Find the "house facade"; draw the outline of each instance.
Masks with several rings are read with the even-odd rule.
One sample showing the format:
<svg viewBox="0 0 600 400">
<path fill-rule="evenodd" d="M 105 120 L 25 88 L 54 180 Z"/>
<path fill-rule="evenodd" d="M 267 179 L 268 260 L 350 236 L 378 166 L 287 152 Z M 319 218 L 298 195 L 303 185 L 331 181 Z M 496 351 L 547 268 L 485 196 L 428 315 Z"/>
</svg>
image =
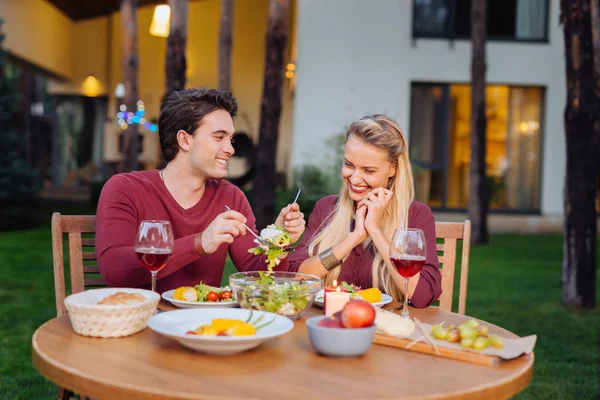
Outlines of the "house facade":
<svg viewBox="0 0 600 400">
<path fill-rule="evenodd" d="M 307 0 L 298 2 L 297 21 L 298 58 L 294 110 L 293 165 L 298 166 L 315 158 L 315 148 L 323 149 L 324 136 L 342 131 L 350 121 L 372 113 L 385 113 L 397 119 L 409 138 L 411 157 L 415 166 L 416 198 L 429 204 L 440 216 L 452 211 L 460 219 L 467 205 L 470 152 L 470 9 L 462 1 L 428 0 L 379 0 L 375 3 L 362 0 L 319 1 Z M 559 0 L 489 0 L 488 5 L 488 22 L 486 112 L 487 119 L 486 160 L 489 182 L 492 212 L 504 215 L 496 221 L 496 228 L 518 222 L 520 229 L 543 229 L 545 225 L 556 227 L 562 216 L 562 195 L 565 173 L 564 125 L 563 120 L 566 92 L 563 33 L 559 21 Z"/>
<path fill-rule="evenodd" d="M 330 139 L 343 134 L 350 122 L 370 113 L 385 113 L 397 119 L 407 135 L 415 172 L 416 198 L 432 206 L 438 219 L 464 219 L 468 195 L 470 151 L 470 1 L 456 0 L 292 0 L 282 118 L 276 168 L 291 178 L 294 171 L 308 163 L 334 169 Z M 494 230 L 556 231 L 561 229 L 565 159 L 563 114 L 566 96 L 563 32 L 559 24 L 560 0 L 488 0 L 487 84 L 486 95 L 487 135 L 487 165 L 491 202 L 491 225 Z M 52 0 L 0 0 L 0 17 L 5 19 L 6 46 L 19 69 L 32 67 L 44 77 L 44 92 L 53 99 L 45 120 L 54 129 L 47 147 L 51 150 L 49 181 L 57 185 L 69 184 L 69 171 L 81 171 L 91 163 L 96 169 L 117 164 L 120 158 L 119 99 L 115 89 L 121 81 L 120 52 L 120 16 L 118 10 L 99 16 L 80 18 L 70 16 Z M 235 127 L 257 142 L 260 113 L 268 0 L 235 1 L 232 61 L 232 89 L 241 106 Z M 155 168 L 160 161 L 158 135 L 151 125 L 156 122 L 164 89 L 165 39 L 148 33 L 156 1 L 142 1 L 137 13 L 139 44 L 139 94 L 144 104 L 146 125 L 139 125 L 143 146 L 139 159 L 145 168 Z M 187 87 L 217 86 L 218 77 L 219 0 L 191 0 L 189 6 L 187 53 Z M 78 151 L 85 141 L 87 148 Z"/>
</svg>

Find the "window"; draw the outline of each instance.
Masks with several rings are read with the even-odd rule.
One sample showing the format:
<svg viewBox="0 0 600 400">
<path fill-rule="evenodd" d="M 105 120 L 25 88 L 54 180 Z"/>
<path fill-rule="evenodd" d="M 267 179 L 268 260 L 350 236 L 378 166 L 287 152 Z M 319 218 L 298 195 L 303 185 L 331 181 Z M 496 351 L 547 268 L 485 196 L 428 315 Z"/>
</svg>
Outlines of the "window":
<svg viewBox="0 0 600 400">
<path fill-rule="evenodd" d="M 548 0 L 487 0 L 487 26 L 488 40 L 547 41 Z M 413 37 L 448 38 L 466 39 L 470 38 L 471 22 L 470 23 L 471 0 L 414 0 L 413 15 Z"/>
<path fill-rule="evenodd" d="M 467 207 L 469 180 L 470 146 L 471 92 L 470 84 L 435 84 L 413 83 L 411 93 L 410 138 L 411 158 L 414 168 L 416 199 L 436 208 L 447 209 L 463 209 Z M 491 209 L 502 210 L 538 211 L 540 206 L 539 196 L 540 190 L 541 114 L 544 89 L 532 87 L 514 87 L 503 85 L 489 85 L 486 89 L 486 111 L 487 121 L 486 144 L 486 165 Z"/>
</svg>

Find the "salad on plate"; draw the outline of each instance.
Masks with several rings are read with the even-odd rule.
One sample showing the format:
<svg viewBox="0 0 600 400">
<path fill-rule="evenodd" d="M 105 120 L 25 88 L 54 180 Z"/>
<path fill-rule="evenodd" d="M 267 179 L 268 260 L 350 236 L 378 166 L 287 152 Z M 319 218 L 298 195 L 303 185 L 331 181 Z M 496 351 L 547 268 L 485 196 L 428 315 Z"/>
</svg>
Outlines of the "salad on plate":
<svg viewBox="0 0 600 400">
<path fill-rule="evenodd" d="M 215 287 L 201 282 L 194 286 L 182 286 L 162 293 L 162 298 L 174 305 L 180 308 L 194 308 L 211 307 L 228 308 L 237 306 L 235 295 L 229 286 L 221 287 Z"/>
</svg>

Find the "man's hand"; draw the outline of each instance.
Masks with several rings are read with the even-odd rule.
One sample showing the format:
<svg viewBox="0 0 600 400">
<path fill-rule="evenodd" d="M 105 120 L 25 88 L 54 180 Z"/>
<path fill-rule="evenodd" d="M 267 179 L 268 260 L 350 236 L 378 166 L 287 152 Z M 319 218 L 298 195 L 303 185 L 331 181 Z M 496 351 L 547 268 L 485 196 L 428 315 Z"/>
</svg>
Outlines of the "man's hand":
<svg viewBox="0 0 600 400">
<path fill-rule="evenodd" d="M 299 210 L 299 206 L 296 202 L 283 208 L 280 212 L 275 222 L 276 225 L 284 226 L 285 230 L 290 234 L 291 238 L 291 243 L 295 243 L 302 235 L 305 229 L 305 225 L 304 214 Z"/>
<path fill-rule="evenodd" d="M 202 247 L 207 254 L 213 253 L 223 243 L 232 243 L 237 236 L 246 234 L 246 229 L 243 224 L 247 221 L 244 215 L 236 211 L 231 210 L 220 214 L 216 217 L 202 234 Z"/>
</svg>

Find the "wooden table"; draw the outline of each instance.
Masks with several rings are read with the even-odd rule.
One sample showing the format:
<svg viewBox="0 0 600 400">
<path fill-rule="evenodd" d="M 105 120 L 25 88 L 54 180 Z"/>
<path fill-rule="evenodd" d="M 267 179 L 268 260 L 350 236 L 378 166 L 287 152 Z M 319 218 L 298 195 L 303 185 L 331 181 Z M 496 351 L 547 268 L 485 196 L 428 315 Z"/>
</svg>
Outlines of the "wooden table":
<svg viewBox="0 0 600 400">
<path fill-rule="evenodd" d="M 32 339 L 34 365 L 43 375 L 59 385 L 98 399 L 274 399 L 480 399 L 507 398 L 523 390 L 531 380 L 534 360 L 533 354 L 503 363 L 498 367 L 488 367 L 377 345 L 373 345 L 367 354 L 360 358 L 342 359 L 319 356 L 311 347 L 304 319 L 295 322 L 295 327 L 290 333 L 264 344 L 253 350 L 233 356 L 212 356 L 194 352 L 148 329 L 127 338 L 102 339 L 80 336 L 73 331 L 68 316 L 61 316 L 47 322 L 36 331 Z M 443 321 L 458 324 L 468 318 L 431 307 L 423 310 L 410 309 L 411 314 L 430 324 Z M 489 324 L 490 331 L 508 337 L 516 337 L 512 333 Z M 306 314 L 316 314 L 321 309 L 314 309 Z M 170 308 L 161 303 L 161 308 Z"/>
</svg>

